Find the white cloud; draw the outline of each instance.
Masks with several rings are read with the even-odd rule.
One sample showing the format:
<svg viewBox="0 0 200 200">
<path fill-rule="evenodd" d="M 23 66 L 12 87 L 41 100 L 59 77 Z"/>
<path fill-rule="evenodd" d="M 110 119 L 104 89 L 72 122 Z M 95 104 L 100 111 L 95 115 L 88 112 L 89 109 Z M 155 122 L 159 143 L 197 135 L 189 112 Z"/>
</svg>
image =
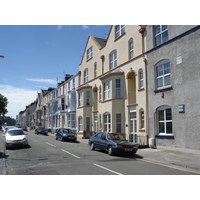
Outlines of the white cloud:
<svg viewBox="0 0 200 200">
<path fill-rule="evenodd" d="M 82 28 L 83 29 L 85 30 L 89 28 L 89 26 L 87 25 L 83 25 Z"/>
<path fill-rule="evenodd" d="M 55 80 L 51 79 L 25 79 L 29 81 L 40 82 L 50 84 L 57 84 L 57 82 Z"/>
<path fill-rule="evenodd" d="M 37 97 L 37 92 L 39 91 L 33 90 L 29 90 L 21 88 L 17 88 L 13 86 L 9 85 L 4 85 L 0 84 L 0 93 L 8 99 L 8 104 L 7 108 L 8 112 L 6 115 L 6 116 L 10 116 L 14 118 L 20 113 L 18 112 L 25 110 L 26 106 L 35 101 Z"/>
<path fill-rule="evenodd" d="M 57 28 L 59 30 L 60 30 L 64 27 L 62 25 L 58 25 Z"/>
</svg>

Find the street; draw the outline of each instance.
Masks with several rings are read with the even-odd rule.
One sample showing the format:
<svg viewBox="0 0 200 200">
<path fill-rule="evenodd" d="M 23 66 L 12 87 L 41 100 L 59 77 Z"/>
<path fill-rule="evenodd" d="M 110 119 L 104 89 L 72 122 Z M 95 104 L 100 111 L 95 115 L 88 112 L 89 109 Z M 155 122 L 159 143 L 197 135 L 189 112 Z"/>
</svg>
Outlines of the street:
<svg viewBox="0 0 200 200">
<path fill-rule="evenodd" d="M 131 157 L 122 155 L 118 156 L 109 156 L 107 152 L 97 151 L 91 151 L 88 144 L 87 145 L 87 140 L 82 140 L 75 143 L 73 142 L 67 142 L 57 141 L 53 135 L 48 136 L 42 135 L 38 135 L 28 132 L 29 148 L 20 147 L 6 150 L 6 174 L 9 175 L 190 175 L 195 174 L 188 171 L 184 171 L 151 162 L 144 162 L 145 158 L 140 153 L 140 148 L 136 155 Z"/>
</svg>

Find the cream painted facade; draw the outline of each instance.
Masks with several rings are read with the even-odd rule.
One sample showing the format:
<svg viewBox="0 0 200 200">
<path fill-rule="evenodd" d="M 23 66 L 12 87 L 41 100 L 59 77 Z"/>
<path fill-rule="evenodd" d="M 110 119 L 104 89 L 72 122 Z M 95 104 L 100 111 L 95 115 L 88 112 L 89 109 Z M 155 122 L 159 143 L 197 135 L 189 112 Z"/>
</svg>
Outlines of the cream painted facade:
<svg viewBox="0 0 200 200">
<path fill-rule="evenodd" d="M 77 125 L 78 133 L 88 137 L 95 132 L 101 131 L 125 133 L 128 140 L 137 142 L 142 145 L 147 145 L 148 133 L 148 119 L 146 79 L 146 65 L 144 55 L 144 44 L 142 26 L 132 25 L 119 26 L 112 26 L 107 39 L 101 39 L 93 36 L 89 36 L 86 45 L 82 60 L 79 69 L 79 79 L 80 85 L 77 90 L 78 94 Z"/>
</svg>

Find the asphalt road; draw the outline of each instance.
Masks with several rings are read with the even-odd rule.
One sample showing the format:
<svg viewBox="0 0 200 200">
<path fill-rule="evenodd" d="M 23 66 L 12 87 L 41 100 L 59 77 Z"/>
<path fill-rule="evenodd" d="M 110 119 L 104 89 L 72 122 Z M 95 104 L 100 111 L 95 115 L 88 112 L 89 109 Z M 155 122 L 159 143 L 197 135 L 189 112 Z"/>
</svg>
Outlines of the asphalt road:
<svg viewBox="0 0 200 200">
<path fill-rule="evenodd" d="M 53 136 L 36 135 L 32 133 L 28 133 L 29 145 L 31 146 L 28 148 L 18 148 L 10 149 L 6 150 L 6 174 L 9 175 L 192 175 L 192 173 L 185 171 L 179 170 L 149 162 L 144 162 L 139 150 L 136 155 L 131 157 L 122 155 L 118 156 L 109 156 L 106 152 L 98 151 L 91 151 L 88 144 L 86 139 L 76 143 L 72 142 L 64 142 L 55 140 L 55 137 Z"/>
</svg>

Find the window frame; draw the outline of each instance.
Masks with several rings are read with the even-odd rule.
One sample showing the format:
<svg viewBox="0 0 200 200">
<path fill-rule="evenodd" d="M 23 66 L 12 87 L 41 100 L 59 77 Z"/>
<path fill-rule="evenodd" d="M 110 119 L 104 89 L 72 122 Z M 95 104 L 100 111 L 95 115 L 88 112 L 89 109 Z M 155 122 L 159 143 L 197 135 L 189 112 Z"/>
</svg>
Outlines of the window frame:
<svg viewBox="0 0 200 200">
<path fill-rule="evenodd" d="M 93 47 L 91 45 L 91 47 L 87 49 L 87 60 L 91 59 L 93 56 Z"/>
<path fill-rule="evenodd" d="M 86 96 L 85 94 L 86 98 L 85 96 L 86 100 L 86 103 L 85 101 L 86 105 L 86 106 L 90 106 L 91 104 L 91 91 L 86 91 Z"/>
<path fill-rule="evenodd" d="M 153 27 L 154 33 L 154 41 L 155 47 L 156 47 L 162 44 L 167 41 L 168 41 L 169 37 L 168 39 L 168 26 L 166 25 L 156 25 Z M 164 35 L 167 34 L 165 37 L 167 37 L 167 39 L 164 39 Z M 156 31 L 157 27 L 159 30 L 159 32 Z M 159 42 L 157 38 L 160 38 L 160 40 Z"/>
<path fill-rule="evenodd" d="M 78 127 L 80 132 L 84 131 L 83 130 L 83 118 L 84 117 L 80 116 L 78 118 Z"/>
<path fill-rule="evenodd" d="M 104 85 L 104 89 L 103 87 L 104 91 L 103 90 L 104 93 L 104 97 L 103 95 L 105 101 L 106 100 L 111 99 L 111 81 L 108 81 L 103 84 Z"/>
<path fill-rule="evenodd" d="M 135 58 L 134 57 L 134 43 L 133 38 L 130 38 L 129 43 L 129 59 Z"/>
<path fill-rule="evenodd" d="M 161 107 L 157 109 L 157 122 L 158 134 L 156 135 L 161 136 L 173 136 L 173 124 L 172 112 L 172 108 L 169 106 L 161 106 Z M 172 131 L 169 133 L 167 133 L 167 123 L 171 123 L 171 129 Z M 162 122 L 163 124 L 164 132 L 160 131 L 161 126 L 160 128 L 160 126 Z M 168 118 L 167 117 L 169 118 L 169 115 L 167 116 L 167 110 L 170 110 L 170 119 L 166 119 Z M 160 113 L 163 112 L 163 119 L 160 119 Z"/>
<path fill-rule="evenodd" d="M 119 38 L 119 37 L 125 33 L 125 25 L 116 25 L 115 28 L 115 39 Z"/>
<path fill-rule="evenodd" d="M 116 133 L 121 133 L 122 129 L 122 117 L 121 113 L 116 113 Z"/>
<path fill-rule="evenodd" d="M 140 110 L 140 129 L 145 129 L 145 115 L 144 110 L 142 107 Z"/>
<path fill-rule="evenodd" d="M 171 65 L 169 60 L 165 59 L 166 60 L 163 60 L 159 62 L 155 65 L 155 78 L 156 76 L 155 80 L 156 90 L 161 90 L 172 87 L 171 80 Z M 165 81 L 167 80 L 166 77 L 169 77 L 169 84 L 166 84 Z M 165 69 L 165 65 L 168 64 L 168 65 Z M 167 73 L 164 72 L 167 71 L 169 70 L 169 72 Z M 158 86 L 161 84 L 162 82 L 162 86 Z M 161 80 L 161 82 L 157 82 L 160 80 Z M 159 68 L 161 69 L 159 72 Z"/>
<path fill-rule="evenodd" d="M 143 69 L 140 69 L 139 72 L 139 89 L 144 88 L 144 74 Z"/>
<path fill-rule="evenodd" d="M 79 100 L 79 106 L 83 106 L 83 92 L 79 92 L 78 94 Z"/>
<path fill-rule="evenodd" d="M 121 79 L 119 78 L 120 79 L 115 79 L 115 87 L 116 91 L 115 98 L 121 98 Z M 116 82 L 119 81 L 119 83 Z"/>
<path fill-rule="evenodd" d="M 108 113 L 104 113 L 103 117 L 104 121 L 104 131 L 107 132 L 111 132 L 111 117 L 110 113 L 106 112 Z"/>
<path fill-rule="evenodd" d="M 110 70 L 116 67 L 117 67 L 117 50 L 113 50 L 109 55 L 109 62 Z"/>
<path fill-rule="evenodd" d="M 84 71 L 84 83 L 88 82 L 89 78 L 89 74 L 88 76 L 89 72 L 88 74 L 88 69 L 87 67 Z"/>
</svg>

